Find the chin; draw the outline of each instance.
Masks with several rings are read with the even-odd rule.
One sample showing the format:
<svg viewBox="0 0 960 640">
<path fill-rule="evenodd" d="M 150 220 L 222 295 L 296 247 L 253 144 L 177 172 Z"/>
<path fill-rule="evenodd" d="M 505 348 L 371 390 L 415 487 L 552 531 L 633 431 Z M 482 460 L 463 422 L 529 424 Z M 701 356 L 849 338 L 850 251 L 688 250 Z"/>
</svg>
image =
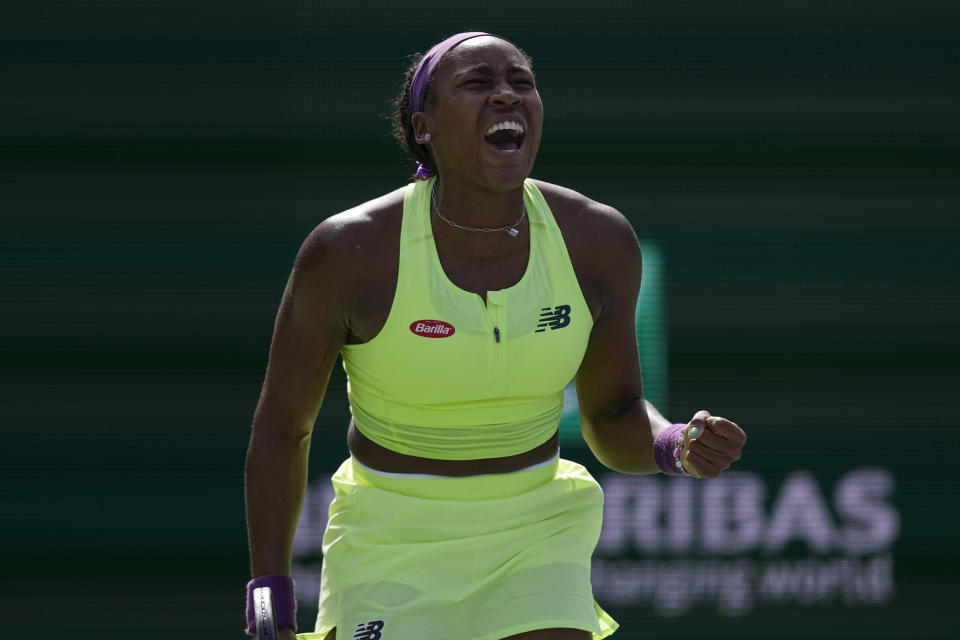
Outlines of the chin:
<svg viewBox="0 0 960 640">
<path fill-rule="evenodd" d="M 523 186 L 524 182 L 530 175 L 530 171 L 524 170 L 519 170 L 515 171 L 486 171 L 481 178 L 481 182 L 492 191 L 501 192 L 511 191 Z"/>
<path fill-rule="evenodd" d="M 500 163 L 485 164 L 480 170 L 481 180 L 491 185 L 497 190 L 510 190 L 522 185 L 531 174 L 534 164 L 531 157 L 522 162 Z"/>
</svg>

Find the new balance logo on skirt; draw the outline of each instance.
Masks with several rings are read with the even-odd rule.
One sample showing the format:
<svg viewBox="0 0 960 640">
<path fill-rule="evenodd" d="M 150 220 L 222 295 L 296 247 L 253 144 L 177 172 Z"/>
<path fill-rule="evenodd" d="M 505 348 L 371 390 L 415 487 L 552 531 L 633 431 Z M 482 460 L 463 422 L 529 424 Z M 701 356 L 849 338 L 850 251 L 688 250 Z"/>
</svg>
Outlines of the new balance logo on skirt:
<svg viewBox="0 0 960 640">
<path fill-rule="evenodd" d="M 356 625 L 356 629 L 354 635 L 354 640 L 381 640 L 382 636 L 381 632 L 385 625 L 384 621 L 380 620 L 375 620 L 365 623 L 360 623 Z"/>
</svg>

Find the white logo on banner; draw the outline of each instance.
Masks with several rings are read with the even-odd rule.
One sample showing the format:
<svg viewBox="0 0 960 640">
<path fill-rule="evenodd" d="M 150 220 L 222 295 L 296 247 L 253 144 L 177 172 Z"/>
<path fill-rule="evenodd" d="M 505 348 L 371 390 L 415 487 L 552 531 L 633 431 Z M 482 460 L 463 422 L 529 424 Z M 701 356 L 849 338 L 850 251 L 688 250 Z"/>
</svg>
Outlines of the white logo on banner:
<svg viewBox="0 0 960 640">
<path fill-rule="evenodd" d="M 748 472 L 727 472 L 716 478 L 704 481 L 656 476 L 628 476 L 610 473 L 601 477 L 605 495 L 604 524 L 593 563 L 592 579 L 597 600 L 612 606 L 648 603 L 663 616 L 681 615 L 700 602 L 713 602 L 720 613 L 733 616 L 743 615 L 762 603 L 822 604 L 840 602 L 847 604 L 883 604 L 894 595 L 892 547 L 900 529 L 899 513 L 888 500 L 894 485 L 893 473 L 883 468 L 855 469 L 841 476 L 833 490 L 832 504 L 839 521 L 835 520 L 812 472 L 797 470 L 786 477 L 768 513 L 766 509 L 767 488 L 762 476 Z"/>
</svg>

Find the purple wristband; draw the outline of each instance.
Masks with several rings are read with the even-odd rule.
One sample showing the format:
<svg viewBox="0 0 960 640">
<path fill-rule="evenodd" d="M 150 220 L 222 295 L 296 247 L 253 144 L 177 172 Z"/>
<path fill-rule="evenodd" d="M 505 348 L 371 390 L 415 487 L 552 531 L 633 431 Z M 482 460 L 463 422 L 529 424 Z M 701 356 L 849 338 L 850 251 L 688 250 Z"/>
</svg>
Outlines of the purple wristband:
<svg viewBox="0 0 960 640">
<path fill-rule="evenodd" d="M 256 634 L 256 624 L 253 595 L 254 588 L 263 587 L 270 587 L 272 592 L 274 611 L 274 615 L 278 628 L 285 627 L 290 627 L 296 630 L 296 602 L 294 581 L 291 577 L 283 575 L 261 575 L 248 582 L 247 587 L 247 605 L 246 609 L 247 627 L 244 632 L 251 636 Z"/>
<path fill-rule="evenodd" d="M 680 460 L 680 443 L 687 424 L 675 424 L 659 432 L 654 441 L 654 456 L 657 467 L 663 474 L 690 476 L 689 472 L 684 469 Z"/>
</svg>

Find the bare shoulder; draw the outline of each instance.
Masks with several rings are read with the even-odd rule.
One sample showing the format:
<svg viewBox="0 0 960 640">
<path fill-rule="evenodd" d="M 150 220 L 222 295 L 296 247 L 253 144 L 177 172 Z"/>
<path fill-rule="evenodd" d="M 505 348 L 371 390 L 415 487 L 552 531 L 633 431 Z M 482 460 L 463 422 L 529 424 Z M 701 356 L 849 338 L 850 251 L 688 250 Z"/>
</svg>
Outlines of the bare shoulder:
<svg viewBox="0 0 960 640">
<path fill-rule="evenodd" d="M 376 268 L 378 261 L 391 246 L 398 247 L 400 226 L 402 221 L 403 187 L 387 194 L 326 218 L 310 232 L 300 249 L 297 259 L 297 268 L 324 276 L 335 275 L 342 283 L 357 278 L 362 280 L 365 274 Z"/>
<path fill-rule="evenodd" d="M 632 226 L 625 216 L 615 208 L 596 201 L 568 188 L 536 180 L 536 184 L 550 208 L 560 229 L 583 292 L 596 318 L 602 307 L 606 306 L 612 296 L 619 296 L 639 288 L 641 261 L 639 244 Z"/>
<path fill-rule="evenodd" d="M 574 190 L 555 184 L 534 180 L 551 209 L 557 222 L 565 236 L 585 237 L 594 242 L 613 243 L 630 247 L 637 244 L 636 236 L 630 223 L 624 215 L 613 207 L 594 200 Z"/>
<path fill-rule="evenodd" d="M 403 196 L 402 188 L 352 208 L 335 214 L 325 219 L 310 232 L 300 252 L 304 258 L 313 261 L 322 261 L 325 255 L 332 252 L 340 258 L 344 258 L 357 254 L 362 256 L 377 244 L 382 244 L 388 237 L 394 228 L 399 231 L 401 220 Z"/>
<path fill-rule="evenodd" d="M 404 190 L 403 188 L 329 217 L 322 222 L 310 233 L 300 249 L 291 279 L 290 295 L 297 291 L 307 313 L 317 317 L 322 315 L 345 329 L 345 341 L 353 343 L 369 340 L 379 332 L 389 312 L 397 282 Z"/>
</svg>

